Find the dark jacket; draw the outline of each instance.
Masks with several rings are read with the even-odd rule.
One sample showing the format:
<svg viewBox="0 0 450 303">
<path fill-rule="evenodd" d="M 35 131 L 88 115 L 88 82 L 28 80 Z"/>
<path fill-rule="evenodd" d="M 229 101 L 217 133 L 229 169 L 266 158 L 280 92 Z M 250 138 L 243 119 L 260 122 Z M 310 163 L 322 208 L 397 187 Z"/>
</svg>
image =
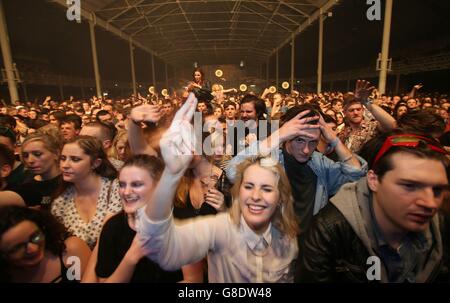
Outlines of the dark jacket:
<svg viewBox="0 0 450 303">
<path fill-rule="evenodd" d="M 367 265 L 368 258 L 376 255 L 371 248 L 370 240 L 368 234 L 364 232 L 364 224 L 359 221 L 358 210 L 361 205 L 355 205 L 355 200 L 365 200 L 370 194 L 365 184 L 366 177 L 357 182 L 344 185 L 340 192 L 334 197 L 330 201 L 313 220 L 311 227 L 306 232 L 305 237 L 300 245 L 295 281 L 300 282 L 369 282 L 366 273 L 372 264 Z M 423 270 L 416 275 L 416 282 L 450 282 L 449 268 L 450 264 L 450 219 L 442 214 L 437 214 L 433 219 L 430 226 L 437 235 L 436 242 L 431 250 Z M 386 270 L 381 262 L 381 281 L 373 282 L 386 282 Z"/>
</svg>

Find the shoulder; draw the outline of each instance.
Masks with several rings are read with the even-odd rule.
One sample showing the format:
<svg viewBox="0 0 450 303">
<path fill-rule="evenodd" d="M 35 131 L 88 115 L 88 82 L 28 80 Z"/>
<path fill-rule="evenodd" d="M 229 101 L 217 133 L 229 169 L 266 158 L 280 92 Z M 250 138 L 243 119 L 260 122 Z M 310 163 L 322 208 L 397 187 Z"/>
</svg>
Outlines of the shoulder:
<svg viewBox="0 0 450 303">
<path fill-rule="evenodd" d="M 11 191 L 4 191 L 0 192 L 0 206 L 12 205 L 21 206 L 26 206 L 24 200 L 20 195 L 15 192 Z"/>
<path fill-rule="evenodd" d="M 105 222 L 103 227 L 103 231 L 120 231 L 118 230 L 125 225 L 123 224 L 127 222 L 124 220 L 125 216 L 123 212 L 118 212 L 120 213 L 114 214 L 115 215 L 110 214 L 105 217 Z"/>
<path fill-rule="evenodd" d="M 90 249 L 86 243 L 87 242 L 85 242 L 79 238 L 74 236 L 72 236 L 68 238 L 64 241 L 66 247 L 65 254 L 64 258 L 65 258 L 64 263 L 67 263 L 67 258 L 72 256 L 76 256 L 82 258 L 90 255 Z"/>
</svg>

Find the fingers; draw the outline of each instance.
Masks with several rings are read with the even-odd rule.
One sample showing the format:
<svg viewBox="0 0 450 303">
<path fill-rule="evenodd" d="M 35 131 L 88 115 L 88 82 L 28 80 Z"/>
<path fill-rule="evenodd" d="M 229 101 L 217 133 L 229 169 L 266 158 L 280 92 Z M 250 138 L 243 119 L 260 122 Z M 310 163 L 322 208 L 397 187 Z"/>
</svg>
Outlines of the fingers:
<svg viewBox="0 0 450 303">
<path fill-rule="evenodd" d="M 198 101 L 194 94 L 192 93 L 190 93 L 186 102 L 186 103 L 190 104 L 189 105 L 188 109 L 185 114 L 185 118 L 190 121 L 192 118 L 196 108 Z"/>
</svg>

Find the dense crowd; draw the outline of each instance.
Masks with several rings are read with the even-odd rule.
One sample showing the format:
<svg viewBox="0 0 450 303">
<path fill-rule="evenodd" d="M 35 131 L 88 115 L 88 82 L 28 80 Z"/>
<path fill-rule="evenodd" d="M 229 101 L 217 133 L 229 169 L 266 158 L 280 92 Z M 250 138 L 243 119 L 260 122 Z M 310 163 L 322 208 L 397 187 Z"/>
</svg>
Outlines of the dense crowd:
<svg viewBox="0 0 450 303">
<path fill-rule="evenodd" d="M 421 282 L 450 281 L 450 222 L 448 218 L 448 151 L 450 147 L 449 101 L 446 96 L 421 94 L 419 84 L 403 95 L 380 95 L 368 81 L 358 80 L 353 92 L 325 92 L 317 94 L 294 91 L 287 95 L 265 89 L 261 95 L 223 88 L 206 80 L 201 69 L 196 68 L 187 86 L 167 96 L 150 95 L 116 99 L 93 97 L 87 100 L 55 100 L 49 96 L 40 102 L 20 102 L 0 107 L 0 280 L 18 282 L 269 282 L 316 282 L 369 281 L 367 259 L 376 255 L 381 266 L 372 279 L 383 282 Z M 79 261 L 79 276 L 73 278 L 68 272 L 74 255 Z"/>
</svg>

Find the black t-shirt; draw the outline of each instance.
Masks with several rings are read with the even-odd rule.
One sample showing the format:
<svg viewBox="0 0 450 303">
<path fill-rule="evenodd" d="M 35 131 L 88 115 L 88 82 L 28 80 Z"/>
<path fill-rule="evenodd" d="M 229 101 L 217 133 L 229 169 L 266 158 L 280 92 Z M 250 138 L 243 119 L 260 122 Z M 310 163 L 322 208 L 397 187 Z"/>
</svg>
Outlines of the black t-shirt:
<svg viewBox="0 0 450 303">
<path fill-rule="evenodd" d="M 44 208 L 49 208 L 52 199 L 53 199 L 56 192 L 62 185 L 63 180 L 62 175 L 58 175 L 52 179 L 42 181 L 38 181 L 34 180 L 33 176 L 29 176 L 24 182 L 24 183 L 10 190 L 17 192 L 21 196 L 25 202 L 27 206 L 40 206 Z"/>
<path fill-rule="evenodd" d="M 311 168 L 307 164 L 307 162 L 303 163 L 298 162 L 296 159 L 283 149 L 284 163 L 285 170 L 291 184 L 294 201 L 294 210 L 300 221 L 300 233 L 302 234 L 310 224 L 312 219 L 316 193 L 317 177 Z"/>
<path fill-rule="evenodd" d="M 186 200 L 186 204 L 183 206 L 174 206 L 173 213 L 174 218 L 179 219 L 186 219 L 195 217 L 200 216 L 209 215 L 213 215 L 217 214 L 217 213 L 216 209 L 209 204 L 205 202 L 204 201 L 199 209 L 194 208 L 194 207 L 191 202 L 190 197 L 188 192 Z"/>
<path fill-rule="evenodd" d="M 123 211 L 109 219 L 104 225 L 99 239 L 98 258 L 96 266 L 96 273 L 98 277 L 106 278 L 112 275 L 119 265 L 130 247 L 135 236 L 136 232 L 129 227 L 126 216 Z M 165 271 L 149 259 L 144 256 L 137 264 L 130 283 L 173 283 L 181 281 L 183 277 L 181 269 L 173 272 Z"/>
</svg>

